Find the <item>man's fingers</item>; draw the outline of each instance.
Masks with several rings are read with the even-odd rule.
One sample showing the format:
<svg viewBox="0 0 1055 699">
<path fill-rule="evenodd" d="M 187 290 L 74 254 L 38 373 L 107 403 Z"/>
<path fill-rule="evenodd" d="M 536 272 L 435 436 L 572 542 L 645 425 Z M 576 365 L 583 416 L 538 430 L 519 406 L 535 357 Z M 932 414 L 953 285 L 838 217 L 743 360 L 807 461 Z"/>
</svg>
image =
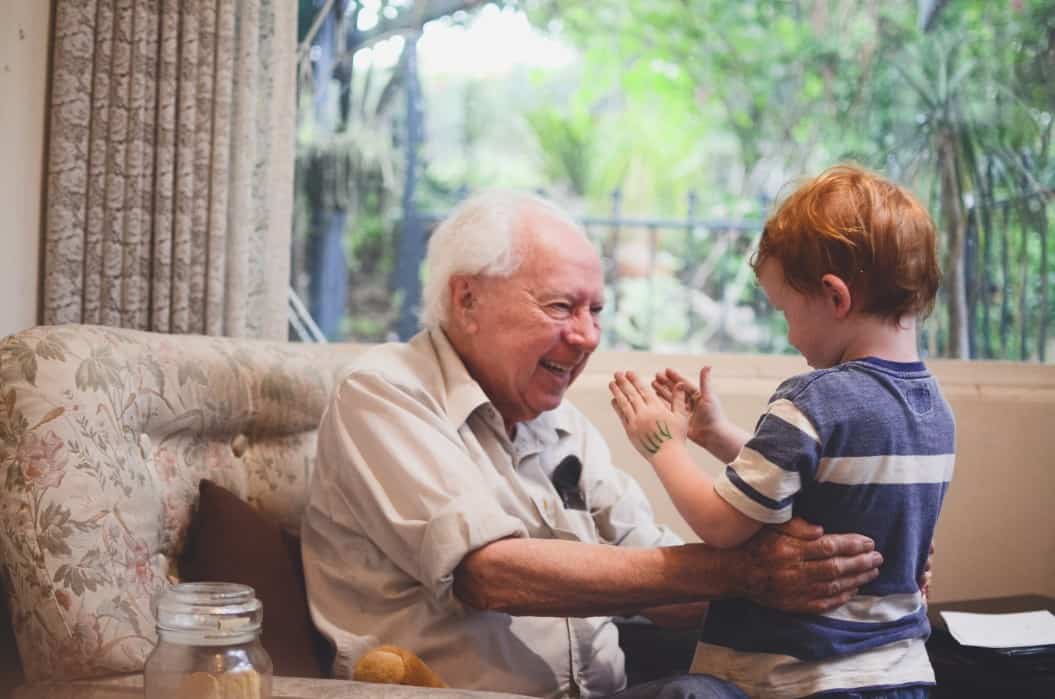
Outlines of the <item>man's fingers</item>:
<svg viewBox="0 0 1055 699">
<path fill-rule="evenodd" d="M 835 596 L 822 598 L 811 601 L 808 605 L 808 609 L 809 613 L 820 614 L 834 610 L 844 605 L 852 599 L 857 593 L 857 587 L 843 592 Z"/>
<path fill-rule="evenodd" d="M 863 572 L 842 576 L 832 579 L 812 583 L 809 588 L 811 596 L 822 598 L 835 597 L 850 591 L 855 593 L 859 588 L 875 579 L 879 574 L 878 568 L 873 568 Z"/>
<path fill-rule="evenodd" d="M 804 559 L 808 561 L 827 558 L 835 556 L 852 557 L 873 552 L 875 547 L 874 542 L 867 537 L 856 534 L 829 534 L 817 539 L 806 543 L 803 548 Z M 879 559 L 878 566 L 882 561 L 882 557 L 876 552 L 874 553 Z"/>
<path fill-rule="evenodd" d="M 878 574 L 878 570 L 874 569 L 868 572 L 852 576 L 810 584 L 805 590 L 804 605 L 807 611 L 814 613 L 822 613 L 840 607 L 856 596 L 860 588 L 875 579 Z"/>
<path fill-rule="evenodd" d="M 873 551 L 854 556 L 836 557 L 806 562 L 804 567 L 807 579 L 820 583 L 822 592 L 825 585 L 834 583 L 844 587 L 847 580 L 852 581 L 862 579 L 866 582 L 878 576 L 878 569 L 882 562 L 882 556 L 877 552 Z M 834 589 L 831 594 L 836 594 L 842 590 Z"/>
<path fill-rule="evenodd" d="M 933 579 L 933 575 L 932 571 L 935 548 L 933 542 L 931 542 L 923 573 L 919 583 L 921 592 L 925 601 L 929 600 L 930 596 L 930 590 Z"/>
</svg>

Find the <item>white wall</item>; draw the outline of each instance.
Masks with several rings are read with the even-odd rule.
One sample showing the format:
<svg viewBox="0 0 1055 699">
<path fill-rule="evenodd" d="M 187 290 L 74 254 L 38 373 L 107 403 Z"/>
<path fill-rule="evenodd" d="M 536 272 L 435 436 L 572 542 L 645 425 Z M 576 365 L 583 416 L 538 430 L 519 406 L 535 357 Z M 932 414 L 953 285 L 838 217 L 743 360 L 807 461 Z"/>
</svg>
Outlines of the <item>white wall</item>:
<svg viewBox="0 0 1055 699">
<path fill-rule="evenodd" d="M 1028 593 L 1055 595 L 1055 365 L 936 360 L 928 362 L 941 384 L 957 419 L 957 456 L 955 474 L 937 527 L 933 598 L 936 602 Z M 660 520 L 688 539 L 696 539 L 674 508 L 654 473 L 629 443 L 610 406 L 607 385 L 614 370 L 632 368 L 648 377 L 668 365 L 693 378 L 703 362 L 714 364 L 712 380 L 729 418 L 750 430 L 772 392 L 782 379 L 808 369 L 801 358 L 785 356 L 717 355 L 699 357 L 620 352 L 598 352 L 569 392 L 569 398 L 593 420 L 606 436 L 616 464 L 632 474 L 645 490 Z M 722 466 L 702 450 L 697 450 L 698 462 L 714 476 Z"/>
<path fill-rule="evenodd" d="M 37 323 L 40 270 L 41 207 L 44 148 L 47 69 L 51 4 L 48 0 L 0 0 L 0 147 L 0 338 Z"/>
</svg>

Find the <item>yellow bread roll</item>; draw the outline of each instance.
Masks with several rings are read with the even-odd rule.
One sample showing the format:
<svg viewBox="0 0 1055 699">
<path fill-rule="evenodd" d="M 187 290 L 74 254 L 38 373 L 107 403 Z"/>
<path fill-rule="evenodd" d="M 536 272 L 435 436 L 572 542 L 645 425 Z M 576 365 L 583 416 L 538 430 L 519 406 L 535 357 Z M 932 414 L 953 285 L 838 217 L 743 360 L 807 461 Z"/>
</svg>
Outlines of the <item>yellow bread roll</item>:
<svg viewBox="0 0 1055 699">
<path fill-rule="evenodd" d="M 356 681 L 438 688 L 444 688 L 448 686 L 415 654 L 399 647 L 386 645 L 373 649 L 360 658 L 355 667 L 353 677 Z"/>
</svg>

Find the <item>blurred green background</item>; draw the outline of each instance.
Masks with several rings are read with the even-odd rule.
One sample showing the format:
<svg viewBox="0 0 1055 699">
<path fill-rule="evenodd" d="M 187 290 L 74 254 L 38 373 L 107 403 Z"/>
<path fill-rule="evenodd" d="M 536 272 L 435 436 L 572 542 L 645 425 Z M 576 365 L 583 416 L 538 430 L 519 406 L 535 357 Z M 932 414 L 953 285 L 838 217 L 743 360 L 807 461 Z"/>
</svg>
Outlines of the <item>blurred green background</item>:
<svg viewBox="0 0 1055 699">
<path fill-rule="evenodd" d="M 604 255 L 608 282 L 603 347 L 671 351 L 787 352 L 782 318 L 769 309 L 746 263 L 766 214 L 791 184 L 836 162 L 852 160 L 905 184 L 926 204 L 939 227 L 944 280 L 938 305 L 924 324 L 920 345 L 927 356 L 1051 362 L 1053 192 L 1055 173 L 1051 144 L 1055 111 L 1055 1 L 1049 0 L 648 0 L 531 0 L 496 2 L 445 0 L 300 0 L 297 162 L 293 286 L 329 338 L 378 341 L 412 334 L 424 247 L 430 227 L 468 192 L 495 185 L 542 191 L 582 220 Z"/>
</svg>

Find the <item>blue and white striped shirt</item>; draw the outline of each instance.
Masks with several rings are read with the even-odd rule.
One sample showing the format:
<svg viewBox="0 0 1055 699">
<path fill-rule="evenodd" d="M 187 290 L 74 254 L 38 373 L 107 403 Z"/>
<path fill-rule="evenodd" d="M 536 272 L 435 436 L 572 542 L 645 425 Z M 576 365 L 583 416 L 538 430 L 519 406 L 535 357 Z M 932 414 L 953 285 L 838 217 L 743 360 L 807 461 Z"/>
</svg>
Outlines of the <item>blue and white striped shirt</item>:
<svg viewBox="0 0 1055 699">
<path fill-rule="evenodd" d="M 797 696 L 834 689 L 891 686 L 934 682 L 923 644 L 930 631 L 918 586 L 941 505 L 953 472 L 955 431 L 953 415 L 935 380 L 922 363 L 900 363 L 868 358 L 791 378 L 779 386 L 752 437 L 715 486 L 719 495 L 747 516 L 767 524 L 787 521 L 793 514 L 824 527 L 827 533 L 857 532 L 872 538 L 885 559 L 879 575 L 845 606 L 823 615 L 788 614 L 739 599 L 712 603 L 693 670 L 717 674 L 740 684 L 752 695 Z"/>
</svg>

